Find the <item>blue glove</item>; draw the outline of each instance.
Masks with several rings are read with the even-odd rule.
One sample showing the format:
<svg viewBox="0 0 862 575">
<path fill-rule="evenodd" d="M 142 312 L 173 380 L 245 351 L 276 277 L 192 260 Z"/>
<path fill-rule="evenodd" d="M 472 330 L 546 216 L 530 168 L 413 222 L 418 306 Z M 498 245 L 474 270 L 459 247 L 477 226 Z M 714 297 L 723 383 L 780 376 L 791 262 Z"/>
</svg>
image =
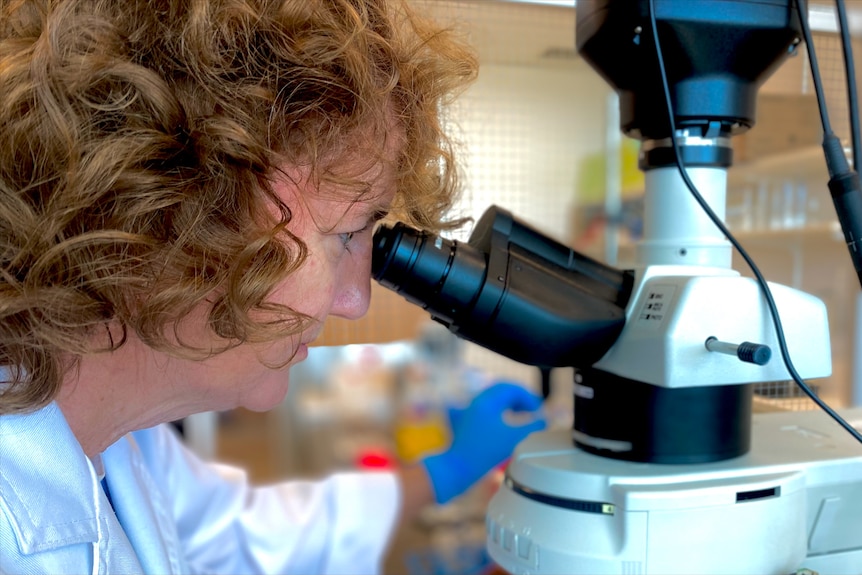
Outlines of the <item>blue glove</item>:
<svg viewBox="0 0 862 575">
<path fill-rule="evenodd" d="M 545 419 L 537 412 L 536 418 L 523 425 L 513 426 L 504 421 L 503 415 L 505 411 L 535 412 L 541 407 L 542 399 L 519 385 L 510 383 L 498 383 L 487 388 L 474 398 L 470 405 L 452 420 L 452 441 L 448 450 L 443 453 L 425 458 L 423 462 L 434 489 L 436 501 L 442 504 L 463 493 L 491 470 L 506 460 L 518 443 L 531 433 L 545 428 Z"/>
</svg>

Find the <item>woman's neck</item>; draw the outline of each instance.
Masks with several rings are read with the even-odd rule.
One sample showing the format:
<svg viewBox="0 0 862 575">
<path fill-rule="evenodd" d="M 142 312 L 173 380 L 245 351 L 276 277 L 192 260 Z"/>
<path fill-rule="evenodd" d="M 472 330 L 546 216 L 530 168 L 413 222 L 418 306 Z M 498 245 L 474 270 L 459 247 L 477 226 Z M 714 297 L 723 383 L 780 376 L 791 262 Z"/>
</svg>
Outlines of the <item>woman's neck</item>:
<svg viewBox="0 0 862 575">
<path fill-rule="evenodd" d="M 129 432 L 180 419 L 196 412 L 195 406 L 187 405 L 182 399 L 181 388 L 170 379 L 170 359 L 154 358 L 159 354 L 131 336 L 121 348 L 110 352 L 88 355 L 81 358 L 76 367 L 67 372 L 57 402 L 72 430 L 87 456 L 94 462 L 105 449 Z"/>
</svg>

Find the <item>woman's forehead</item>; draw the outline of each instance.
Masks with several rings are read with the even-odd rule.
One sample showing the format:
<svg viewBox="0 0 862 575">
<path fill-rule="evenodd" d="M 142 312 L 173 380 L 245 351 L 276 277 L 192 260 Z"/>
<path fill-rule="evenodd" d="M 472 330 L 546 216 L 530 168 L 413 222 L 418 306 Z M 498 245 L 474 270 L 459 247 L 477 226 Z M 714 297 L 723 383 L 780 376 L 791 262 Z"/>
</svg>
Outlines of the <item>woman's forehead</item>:
<svg viewBox="0 0 862 575">
<path fill-rule="evenodd" d="M 343 166 L 326 174 L 317 174 L 309 167 L 284 166 L 279 171 L 279 175 L 274 182 L 273 190 L 280 200 L 294 212 L 298 210 L 310 217 L 322 228 L 330 228 L 346 218 L 353 220 L 366 219 L 380 219 L 381 215 L 387 213 L 397 191 L 396 170 L 385 162 L 365 163 Z"/>
</svg>

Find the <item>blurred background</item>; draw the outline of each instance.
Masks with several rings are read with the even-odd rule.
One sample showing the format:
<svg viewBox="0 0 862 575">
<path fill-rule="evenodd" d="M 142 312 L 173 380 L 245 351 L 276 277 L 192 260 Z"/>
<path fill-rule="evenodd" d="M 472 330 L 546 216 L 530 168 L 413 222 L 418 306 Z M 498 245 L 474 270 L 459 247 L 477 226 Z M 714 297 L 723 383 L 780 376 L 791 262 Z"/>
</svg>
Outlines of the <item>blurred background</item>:
<svg viewBox="0 0 862 575">
<path fill-rule="evenodd" d="M 595 258 L 622 268 L 631 261 L 641 232 L 643 177 L 637 169 L 638 144 L 619 133 L 616 95 L 576 53 L 574 1 L 523 2 L 498 0 L 414 0 L 414 4 L 461 31 L 480 52 L 480 78 L 447 114 L 451 132 L 461 145 L 464 193 L 454 215 L 477 218 L 492 204 L 500 205 L 548 235 Z M 278 409 L 262 414 L 238 411 L 194 416 L 182 425 L 189 443 L 203 456 L 245 466 L 255 482 L 267 482 L 284 477 L 316 477 L 341 469 L 399 466 L 447 446 L 446 409 L 464 403 L 490 382 L 502 378 L 539 390 L 541 376 L 536 368 L 524 366 L 455 338 L 417 307 L 374 284 L 371 311 L 361 321 L 332 320 L 304 363 L 291 369 L 289 397 Z M 734 140 L 735 157 L 728 188 L 727 224 L 756 261 L 767 279 L 815 294 L 827 304 L 832 339 L 833 375 L 811 383 L 834 408 L 862 404 L 862 312 L 859 285 L 831 205 L 820 142 L 821 130 L 807 56 L 801 49 L 760 90 L 756 127 Z M 394 540 L 385 571 L 392 574 L 485 573 L 495 570 L 484 551 L 484 507 L 500 479 L 501 471 L 447 506 L 428 508 L 416 525 L 408 526 Z M 832 2 L 810 2 L 810 17 L 833 126 L 848 147 L 850 138 L 843 61 Z M 551 373 L 551 393 L 545 405 L 551 425 L 572 426 L 572 370 L 558 369 Z M 762 409 L 814 409 L 814 404 L 785 381 L 759 386 L 757 404 Z M 859 76 L 862 0 L 847 1 Z M 745 275 L 752 275 L 739 257 L 733 266 Z M 470 225 L 450 235 L 466 241 Z"/>
</svg>

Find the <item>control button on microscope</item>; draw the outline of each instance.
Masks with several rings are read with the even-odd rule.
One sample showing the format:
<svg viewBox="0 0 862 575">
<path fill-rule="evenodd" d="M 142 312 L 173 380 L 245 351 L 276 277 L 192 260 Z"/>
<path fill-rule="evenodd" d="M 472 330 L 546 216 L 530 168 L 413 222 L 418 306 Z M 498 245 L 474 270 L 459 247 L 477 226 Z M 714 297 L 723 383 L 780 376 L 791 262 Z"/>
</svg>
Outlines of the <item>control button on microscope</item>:
<svg viewBox="0 0 862 575">
<path fill-rule="evenodd" d="M 503 528 L 502 533 L 503 542 L 502 543 L 504 550 L 509 551 L 513 551 L 514 545 L 514 534 L 511 530 Z"/>
<path fill-rule="evenodd" d="M 489 520 L 487 526 L 488 533 L 490 534 L 492 542 L 499 545 L 500 539 L 500 530 L 497 525 L 494 521 Z"/>
<path fill-rule="evenodd" d="M 532 543 L 529 537 L 523 534 L 516 536 L 517 546 L 517 552 L 519 557 L 523 559 L 528 559 L 530 555 L 530 551 Z"/>
</svg>

